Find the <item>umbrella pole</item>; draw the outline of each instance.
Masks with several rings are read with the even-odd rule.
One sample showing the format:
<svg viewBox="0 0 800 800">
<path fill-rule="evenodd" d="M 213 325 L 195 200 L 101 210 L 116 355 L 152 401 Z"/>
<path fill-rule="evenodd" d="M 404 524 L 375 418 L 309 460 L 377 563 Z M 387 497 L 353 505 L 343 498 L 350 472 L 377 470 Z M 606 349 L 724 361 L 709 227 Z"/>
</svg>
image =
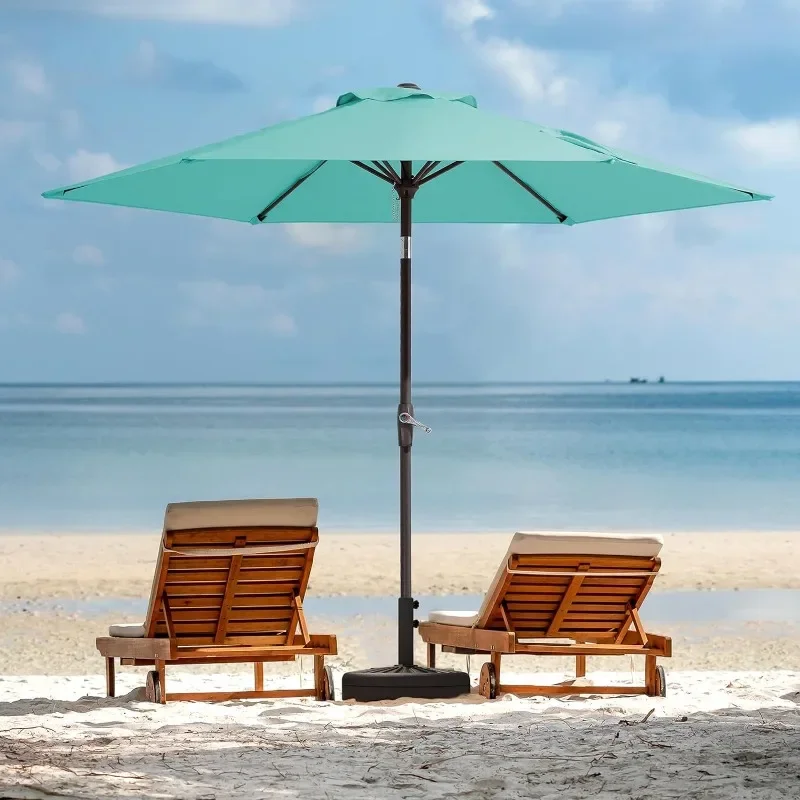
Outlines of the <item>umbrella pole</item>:
<svg viewBox="0 0 800 800">
<path fill-rule="evenodd" d="M 400 268 L 400 395 L 398 409 L 398 441 L 400 449 L 400 597 L 398 603 L 398 663 L 403 666 L 412 666 L 414 662 L 414 610 L 416 606 L 412 596 L 411 567 L 411 449 L 413 441 L 413 425 L 400 422 L 401 414 L 414 415 L 411 393 L 411 356 L 412 334 L 411 309 L 412 301 L 411 248 L 412 213 L 412 201 L 417 188 L 413 181 L 412 163 L 404 160 L 401 164 L 400 182 L 396 188 L 399 196 L 401 249 Z"/>
</svg>

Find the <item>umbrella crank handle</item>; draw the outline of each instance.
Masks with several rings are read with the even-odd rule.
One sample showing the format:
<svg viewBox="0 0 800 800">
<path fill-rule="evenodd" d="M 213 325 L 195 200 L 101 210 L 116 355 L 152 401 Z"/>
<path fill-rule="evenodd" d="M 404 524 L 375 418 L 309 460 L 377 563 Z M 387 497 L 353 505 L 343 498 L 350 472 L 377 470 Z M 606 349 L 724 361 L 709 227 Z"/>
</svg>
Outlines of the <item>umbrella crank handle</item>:
<svg viewBox="0 0 800 800">
<path fill-rule="evenodd" d="M 432 429 L 417 420 L 410 414 L 406 412 L 400 413 L 398 418 L 400 423 L 419 428 L 430 434 Z"/>
</svg>

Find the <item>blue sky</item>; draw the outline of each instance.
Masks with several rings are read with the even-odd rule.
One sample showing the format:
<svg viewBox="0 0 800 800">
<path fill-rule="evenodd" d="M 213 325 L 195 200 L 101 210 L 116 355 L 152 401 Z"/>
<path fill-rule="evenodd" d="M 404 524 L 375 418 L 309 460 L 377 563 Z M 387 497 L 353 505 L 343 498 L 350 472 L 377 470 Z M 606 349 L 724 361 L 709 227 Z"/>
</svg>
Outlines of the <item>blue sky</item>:
<svg viewBox="0 0 800 800">
<path fill-rule="evenodd" d="M 581 133 L 607 143 L 777 196 L 772 202 L 655 216 L 561 229 L 505 226 L 418 226 L 415 230 L 415 377 L 421 380 L 598 380 L 662 374 L 675 379 L 800 379 L 800 93 L 800 2 L 793 0 L 147 0 L 0 0 L 0 381 L 394 381 L 397 373 L 397 231 L 391 226 L 252 226 L 40 199 L 43 190 L 325 108 L 347 89 L 412 81 L 437 90 L 472 92 L 481 106 Z"/>
</svg>

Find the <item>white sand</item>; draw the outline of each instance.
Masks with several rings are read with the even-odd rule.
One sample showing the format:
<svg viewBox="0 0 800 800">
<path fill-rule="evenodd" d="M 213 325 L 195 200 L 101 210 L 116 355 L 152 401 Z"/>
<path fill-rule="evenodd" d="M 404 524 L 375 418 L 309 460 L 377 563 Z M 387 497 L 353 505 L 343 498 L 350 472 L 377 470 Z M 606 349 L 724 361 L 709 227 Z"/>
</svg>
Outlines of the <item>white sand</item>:
<svg viewBox="0 0 800 800">
<path fill-rule="evenodd" d="M 116 700 L 97 699 L 103 688 L 98 677 L 47 678 L 39 677 L 0 678 L 0 798 L 184 798 L 188 800 L 235 798 L 493 798 L 628 798 L 779 799 L 799 796 L 800 773 L 800 672 L 738 673 L 670 673 L 668 698 L 504 699 L 489 703 L 474 695 L 461 702 L 366 705 L 316 703 L 309 700 L 153 705 L 136 700 L 139 675 L 121 674 L 119 688 L 132 694 Z M 229 687 L 246 680 L 244 675 L 212 676 L 169 677 L 174 689 Z"/>
</svg>

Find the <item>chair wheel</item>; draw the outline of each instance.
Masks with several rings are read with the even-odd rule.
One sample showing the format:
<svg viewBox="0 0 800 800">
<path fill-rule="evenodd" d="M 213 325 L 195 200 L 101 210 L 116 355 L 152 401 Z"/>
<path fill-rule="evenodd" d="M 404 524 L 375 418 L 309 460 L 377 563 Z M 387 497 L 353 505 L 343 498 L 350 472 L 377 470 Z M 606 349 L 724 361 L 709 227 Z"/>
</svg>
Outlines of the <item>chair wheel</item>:
<svg viewBox="0 0 800 800">
<path fill-rule="evenodd" d="M 146 676 L 145 693 L 147 701 L 160 704 L 162 701 L 162 690 L 159 675 L 157 671 L 149 671 Z"/>
<path fill-rule="evenodd" d="M 329 666 L 325 666 L 323 677 L 323 694 L 322 699 L 328 701 L 336 701 L 334 680 L 332 668 Z"/>
<path fill-rule="evenodd" d="M 663 666 L 656 666 L 656 696 L 666 697 L 667 693 L 667 689 L 665 673 Z"/>
<path fill-rule="evenodd" d="M 479 681 L 479 694 L 487 699 L 496 699 L 497 695 L 497 684 L 496 671 L 494 665 L 489 662 L 485 662 L 481 669 Z"/>
</svg>

